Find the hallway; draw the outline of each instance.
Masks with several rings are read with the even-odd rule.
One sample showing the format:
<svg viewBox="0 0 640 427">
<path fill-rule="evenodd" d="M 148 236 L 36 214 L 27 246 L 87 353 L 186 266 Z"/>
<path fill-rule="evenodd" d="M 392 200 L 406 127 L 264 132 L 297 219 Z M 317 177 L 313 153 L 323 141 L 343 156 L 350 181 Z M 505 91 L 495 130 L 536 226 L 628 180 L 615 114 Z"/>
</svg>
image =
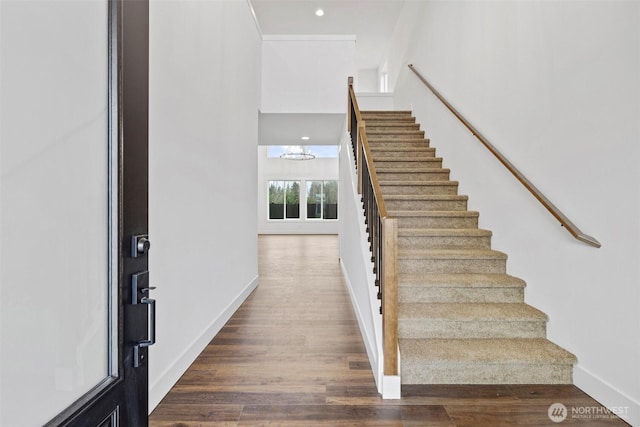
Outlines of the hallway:
<svg viewBox="0 0 640 427">
<path fill-rule="evenodd" d="M 403 386 L 403 401 L 381 399 L 378 395 L 358 326 L 339 265 L 337 236 L 269 236 L 259 237 L 259 264 L 260 284 L 150 416 L 150 426 L 242 426 L 267 425 L 290 426 L 472 426 L 551 425 L 546 411 L 551 403 L 560 402 L 569 407 L 600 406 L 575 386 Z M 619 420 L 567 418 L 566 423 L 574 425 L 626 425 Z"/>
</svg>

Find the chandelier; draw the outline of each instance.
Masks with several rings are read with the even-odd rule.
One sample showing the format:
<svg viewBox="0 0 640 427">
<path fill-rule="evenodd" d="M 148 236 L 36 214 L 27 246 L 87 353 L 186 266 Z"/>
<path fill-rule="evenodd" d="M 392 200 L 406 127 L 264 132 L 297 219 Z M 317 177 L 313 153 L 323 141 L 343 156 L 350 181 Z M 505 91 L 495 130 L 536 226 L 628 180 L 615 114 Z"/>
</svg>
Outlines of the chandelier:
<svg viewBox="0 0 640 427">
<path fill-rule="evenodd" d="M 309 152 L 307 146 L 285 146 L 285 151 L 280 156 L 280 158 L 292 160 L 310 160 L 315 158 L 315 155 Z"/>
</svg>

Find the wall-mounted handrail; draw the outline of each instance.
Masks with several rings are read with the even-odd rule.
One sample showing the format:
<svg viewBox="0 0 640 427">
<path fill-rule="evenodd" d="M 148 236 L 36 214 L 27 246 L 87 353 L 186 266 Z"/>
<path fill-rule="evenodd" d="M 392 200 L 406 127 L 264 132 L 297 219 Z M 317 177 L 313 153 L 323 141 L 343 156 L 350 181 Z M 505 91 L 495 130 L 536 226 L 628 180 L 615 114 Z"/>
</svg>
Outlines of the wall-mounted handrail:
<svg viewBox="0 0 640 427">
<path fill-rule="evenodd" d="M 366 132 L 366 124 L 361 115 L 353 87 L 353 78 L 349 76 L 348 97 L 348 130 L 351 136 L 352 145 L 357 172 L 357 179 L 358 193 L 362 195 L 362 200 L 365 213 L 365 219 L 372 257 L 373 269 L 376 278 L 375 283 L 379 290 L 378 297 L 381 301 L 380 311 L 382 315 L 383 333 L 383 344 L 384 376 L 398 376 L 398 333 L 397 310 L 397 219 L 388 215 L 377 176 Z"/>
<path fill-rule="evenodd" d="M 411 63 L 408 66 L 424 84 L 464 125 L 477 138 L 535 197 L 560 223 L 574 238 L 597 248 L 601 247 L 600 242 L 595 238 L 584 233 L 565 215 L 537 188 L 493 145 L 436 90 L 421 74 Z"/>
</svg>

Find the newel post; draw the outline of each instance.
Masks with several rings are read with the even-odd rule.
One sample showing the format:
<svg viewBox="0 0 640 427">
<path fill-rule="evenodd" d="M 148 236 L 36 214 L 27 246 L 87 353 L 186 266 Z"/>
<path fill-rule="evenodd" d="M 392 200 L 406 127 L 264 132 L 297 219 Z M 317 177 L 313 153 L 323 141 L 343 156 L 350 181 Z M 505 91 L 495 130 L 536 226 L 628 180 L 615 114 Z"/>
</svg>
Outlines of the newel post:
<svg viewBox="0 0 640 427">
<path fill-rule="evenodd" d="M 354 80 L 353 77 L 349 76 L 348 79 L 348 89 L 347 93 L 348 93 L 347 115 L 347 129 L 349 133 L 350 131 L 351 133 L 353 124 L 352 125 L 353 109 L 351 95 L 351 89 Z"/>
<path fill-rule="evenodd" d="M 357 125 L 357 131 L 356 135 L 357 147 L 356 164 L 357 170 L 358 190 L 358 194 L 362 194 L 363 188 L 362 177 L 363 173 L 363 169 L 362 165 L 365 160 L 364 158 L 363 139 L 362 141 L 365 130 L 365 121 L 361 120 Z"/>
<path fill-rule="evenodd" d="M 397 218 L 387 218 L 383 219 L 383 281 L 382 309 L 383 315 L 383 340 L 384 362 L 384 376 L 398 376 L 398 326 L 397 305 L 398 297 L 397 274 Z"/>
</svg>

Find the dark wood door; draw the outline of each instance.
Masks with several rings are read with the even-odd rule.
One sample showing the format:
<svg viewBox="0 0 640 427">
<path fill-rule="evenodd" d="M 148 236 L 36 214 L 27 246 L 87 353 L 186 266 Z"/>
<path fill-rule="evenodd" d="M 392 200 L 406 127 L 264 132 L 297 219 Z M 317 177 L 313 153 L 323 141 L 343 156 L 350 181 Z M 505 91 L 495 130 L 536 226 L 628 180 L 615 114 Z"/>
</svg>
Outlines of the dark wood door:
<svg viewBox="0 0 640 427">
<path fill-rule="evenodd" d="M 142 427 L 147 425 L 148 403 L 148 348 L 155 340 L 155 302 L 152 298 L 148 270 L 148 252 L 150 244 L 148 240 L 148 75 L 149 37 L 148 0 L 107 0 L 104 6 L 109 8 L 109 112 L 110 170 L 109 187 L 112 236 L 114 242 L 111 256 L 110 269 L 117 280 L 117 289 L 110 308 L 113 318 L 111 333 L 111 347 L 110 374 L 89 392 L 49 422 L 46 426 L 97 426 Z"/>
</svg>

